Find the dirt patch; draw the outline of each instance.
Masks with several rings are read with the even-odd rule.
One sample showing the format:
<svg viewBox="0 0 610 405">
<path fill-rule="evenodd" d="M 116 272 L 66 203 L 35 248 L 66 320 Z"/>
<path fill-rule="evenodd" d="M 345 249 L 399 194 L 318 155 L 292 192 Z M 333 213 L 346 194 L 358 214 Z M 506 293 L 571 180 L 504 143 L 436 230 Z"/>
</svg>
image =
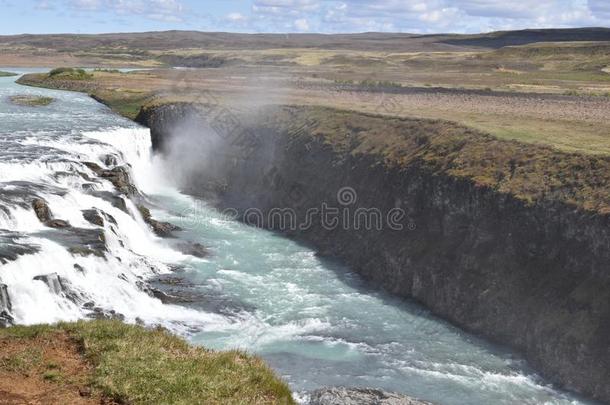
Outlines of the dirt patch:
<svg viewBox="0 0 610 405">
<path fill-rule="evenodd" d="M 6 338 L 0 338 L 0 404 L 95 404 L 106 403 L 101 396 L 92 392 L 89 387 L 90 379 L 93 369 L 80 354 L 77 343 L 64 332 L 49 333 L 32 339 Z"/>
</svg>

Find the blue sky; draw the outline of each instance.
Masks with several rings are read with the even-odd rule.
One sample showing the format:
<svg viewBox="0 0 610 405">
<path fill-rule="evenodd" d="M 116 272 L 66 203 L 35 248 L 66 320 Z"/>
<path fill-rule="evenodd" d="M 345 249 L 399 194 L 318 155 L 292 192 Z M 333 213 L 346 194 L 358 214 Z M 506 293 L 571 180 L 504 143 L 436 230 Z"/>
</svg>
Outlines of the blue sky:
<svg viewBox="0 0 610 405">
<path fill-rule="evenodd" d="M 534 1 L 484 0 L 294 0 L 44 0 L 0 0 L 0 34 L 73 32 L 78 33 L 127 32 L 176 29 L 210 31 L 253 32 L 321 32 L 325 33 L 383 31 L 423 33 L 450 32 L 467 33 L 509 29 L 555 27 L 610 26 L 610 0 L 540 0 Z"/>
</svg>

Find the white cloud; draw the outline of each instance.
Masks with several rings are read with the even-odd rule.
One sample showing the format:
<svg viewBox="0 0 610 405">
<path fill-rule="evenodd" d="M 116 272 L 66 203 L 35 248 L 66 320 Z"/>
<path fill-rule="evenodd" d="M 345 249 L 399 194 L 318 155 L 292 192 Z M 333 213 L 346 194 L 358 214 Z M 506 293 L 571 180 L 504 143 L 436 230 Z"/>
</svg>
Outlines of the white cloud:
<svg viewBox="0 0 610 405">
<path fill-rule="evenodd" d="M 302 18 L 304 19 L 298 19 L 294 21 L 294 26 L 297 30 L 302 31 L 309 31 L 309 24 L 307 20 L 307 19 Z"/>
<path fill-rule="evenodd" d="M 243 21 L 247 19 L 245 16 L 240 13 L 231 13 L 227 15 L 227 19 L 234 22 L 238 22 Z"/>
<path fill-rule="evenodd" d="M 610 26 L 610 0 L 537 0 L 533 2 L 508 2 L 504 0 L 246 0 L 224 3 L 229 4 L 240 4 L 216 16 L 212 10 L 206 10 L 207 1 L 191 0 L 36 0 L 37 9 L 42 10 L 50 8 L 76 10 L 83 12 L 111 13 L 120 16 L 137 16 L 174 23 L 176 29 L 184 28 L 184 23 L 195 22 L 196 9 L 203 10 L 198 20 L 198 27 L 221 30 L 237 29 L 248 32 L 344 32 L 389 31 L 420 33 L 453 32 L 457 33 L 526 28 L 594 26 Z M 193 10 L 186 10 L 185 4 L 190 4 Z"/>
<path fill-rule="evenodd" d="M 151 19 L 172 22 L 179 22 L 183 21 L 183 13 L 185 9 L 180 0 L 68 0 L 68 3 L 71 8 L 82 11 L 100 11 L 109 12 L 122 15 L 141 15 Z"/>
</svg>

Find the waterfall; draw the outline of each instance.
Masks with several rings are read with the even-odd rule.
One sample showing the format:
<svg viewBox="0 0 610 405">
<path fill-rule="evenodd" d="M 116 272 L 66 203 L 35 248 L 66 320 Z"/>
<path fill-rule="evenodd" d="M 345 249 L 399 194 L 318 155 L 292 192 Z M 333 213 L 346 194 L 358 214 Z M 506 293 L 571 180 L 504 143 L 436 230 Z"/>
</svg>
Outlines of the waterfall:
<svg viewBox="0 0 610 405">
<path fill-rule="evenodd" d="M 0 232 L 14 232 L 13 260 L 7 260 L 2 267 L 2 282 L 0 290 L 0 313 L 5 315 L 6 323 L 29 324 L 102 317 L 119 317 L 129 322 L 161 323 L 180 332 L 195 329 L 211 322 L 228 322 L 220 316 L 177 306 L 164 304 L 146 288 L 146 280 L 154 276 L 171 273 L 169 265 L 186 259 L 185 255 L 176 251 L 155 235 L 143 220 L 133 202 L 117 194 L 111 182 L 96 175 L 91 162 L 105 169 L 120 166 L 128 167 L 136 185 L 145 190 L 158 188 L 160 176 L 154 171 L 149 130 L 144 128 L 110 128 L 97 131 L 84 131 L 80 134 L 35 133 L 13 140 L 13 144 L 26 152 L 0 163 L 0 186 L 3 192 L 0 202 Z M 33 197 L 45 201 L 53 218 L 66 222 L 70 226 L 64 229 L 51 228 L 43 223 L 31 207 Z M 85 218 L 85 212 L 94 217 L 94 224 Z M 18 253 L 24 246 L 32 248 L 27 252 Z"/>
</svg>

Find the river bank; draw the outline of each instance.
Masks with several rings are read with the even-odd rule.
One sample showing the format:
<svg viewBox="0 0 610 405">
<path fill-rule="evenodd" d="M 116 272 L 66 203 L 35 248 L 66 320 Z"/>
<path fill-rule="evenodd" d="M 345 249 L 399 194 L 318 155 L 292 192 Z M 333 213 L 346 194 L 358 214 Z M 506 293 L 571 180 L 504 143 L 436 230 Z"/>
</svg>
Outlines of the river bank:
<svg viewBox="0 0 610 405">
<path fill-rule="evenodd" d="M 29 403 L 36 400 L 45 403 L 98 404 L 194 403 L 204 400 L 211 403 L 294 404 L 290 391 L 260 359 L 237 351 L 215 352 L 191 346 L 185 341 L 159 328 L 153 330 L 116 321 L 93 321 L 53 325 L 19 326 L 0 330 L 0 397 L 9 403 Z"/>
</svg>

